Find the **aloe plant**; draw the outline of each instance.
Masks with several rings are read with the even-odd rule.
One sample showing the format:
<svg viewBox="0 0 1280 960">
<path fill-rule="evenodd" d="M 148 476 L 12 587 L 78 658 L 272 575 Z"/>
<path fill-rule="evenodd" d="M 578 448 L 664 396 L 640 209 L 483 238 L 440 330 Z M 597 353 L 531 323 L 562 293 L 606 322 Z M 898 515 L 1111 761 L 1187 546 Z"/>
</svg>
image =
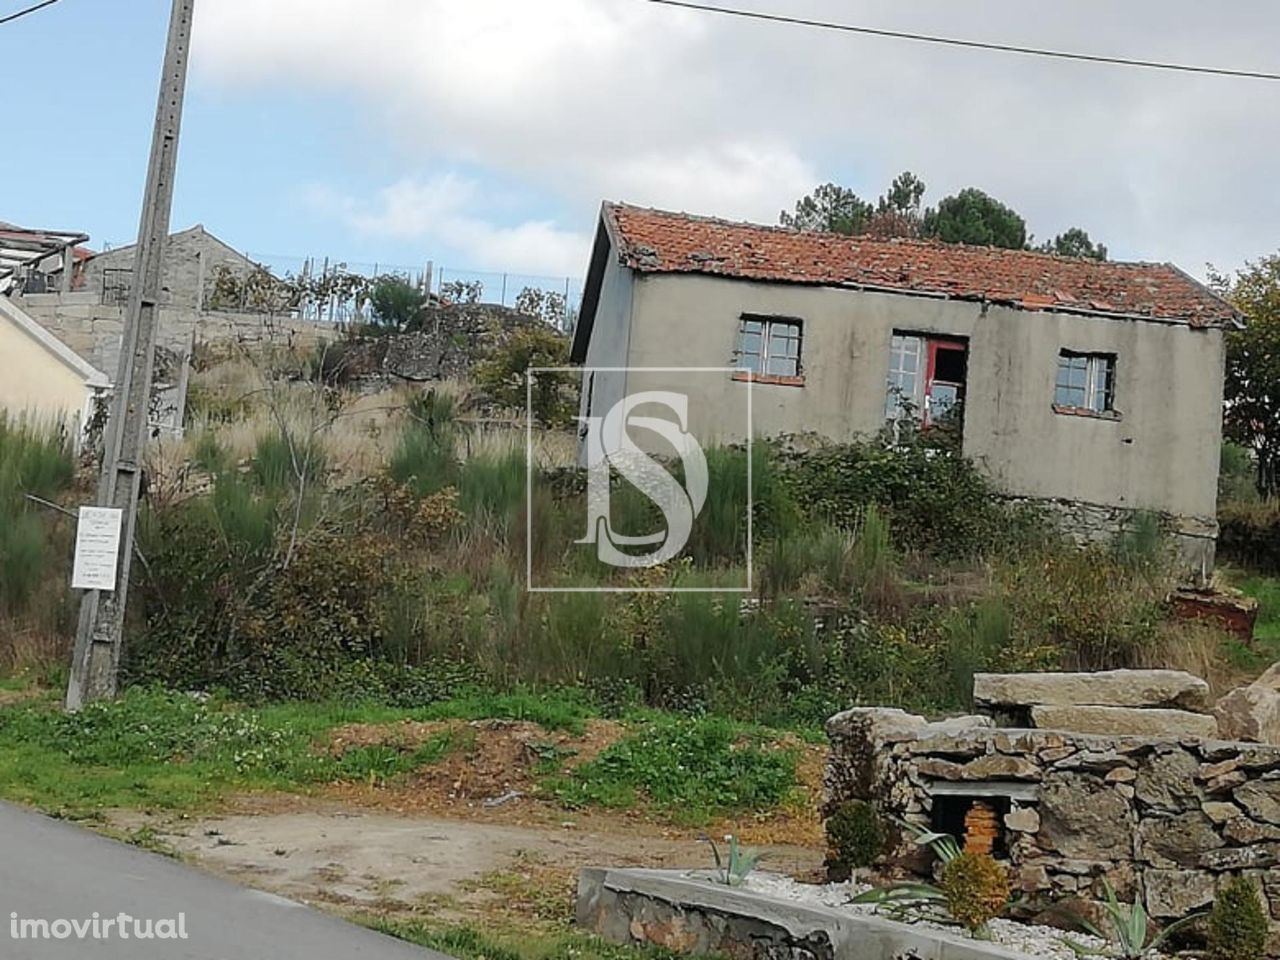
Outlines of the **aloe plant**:
<svg viewBox="0 0 1280 960">
<path fill-rule="evenodd" d="M 698 838 L 710 846 L 715 860 L 717 881 L 727 886 L 740 886 L 763 858 L 763 853 L 759 851 L 751 851 L 740 846 L 736 835 L 728 835 L 724 838 L 728 842 L 727 857 L 722 858 L 720 851 L 713 839 L 705 834 Z"/>
<path fill-rule="evenodd" d="M 946 896 L 941 889 L 931 884 L 920 882 L 900 882 L 885 887 L 873 888 L 852 898 L 849 903 L 874 905 L 896 919 L 931 919 L 946 920 Z M 894 821 L 913 836 L 913 843 L 932 848 L 944 865 L 958 858 L 963 852 L 957 840 L 948 834 L 933 832 L 902 820 Z"/>
<path fill-rule="evenodd" d="M 1114 941 L 1119 949 L 1119 955 L 1127 960 L 1140 960 L 1149 953 L 1158 949 L 1176 933 L 1199 920 L 1206 914 L 1202 911 L 1191 915 L 1166 926 L 1155 936 L 1150 939 L 1151 927 L 1150 918 L 1141 902 L 1137 900 L 1132 906 L 1121 902 L 1109 882 L 1104 881 L 1106 901 L 1103 905 L 1111 931 L 1110 936 L 1082 916 L 1074 918 L 1086 933 L 1105 941 Z M 1107 953 L 1105 949 L 1090 948 L 1064 938 L 1064 943 L 1078 956 L 1099 956 Z"/>
</svg>

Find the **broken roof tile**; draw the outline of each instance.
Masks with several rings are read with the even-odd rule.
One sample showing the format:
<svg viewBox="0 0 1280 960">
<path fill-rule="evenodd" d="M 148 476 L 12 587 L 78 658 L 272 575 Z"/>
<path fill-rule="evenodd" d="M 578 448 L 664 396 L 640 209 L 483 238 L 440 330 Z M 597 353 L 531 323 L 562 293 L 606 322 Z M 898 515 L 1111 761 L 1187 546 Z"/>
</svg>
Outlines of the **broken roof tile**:
<svg viewBox="0 0 1280 960">
<path fill-rule="evenodd" d="M 755 280 L 809 284 L 862 286 L 1007 304 L 1027 310 L 1063 310 L 1151 317 L 1199 326 L 1228 325 L 1238 317 L 1232 306 L 1171 264 L 1105 262 L 1026 251 L 921 241 L 801 232 L 786 228 L 740 223 L 618 204 L 606 204 L 606 216 L 613 222 L 622 263 L 642 273 L 701 273 Z"/>
</svg>

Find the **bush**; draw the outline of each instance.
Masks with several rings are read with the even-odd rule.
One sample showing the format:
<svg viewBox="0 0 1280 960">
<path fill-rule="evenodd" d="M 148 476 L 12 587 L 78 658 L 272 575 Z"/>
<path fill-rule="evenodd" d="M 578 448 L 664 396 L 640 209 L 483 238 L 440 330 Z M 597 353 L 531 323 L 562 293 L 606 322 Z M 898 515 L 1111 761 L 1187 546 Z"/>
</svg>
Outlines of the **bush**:
<svg viewBox="0 0 1280 960">
<path fill-rule="evenodd" d="M 826 821 L 825 830 L 829 847 L 841 866 L 854 869 L 869 867 L 884 853 L 888 837 L 881 816 L 872 804 L 862 801 L 849 801 L 842 804 Z"/>
<path fill-rule="evenodd" d="M 1208 920 L 1208 949 L 1210 960 L 1261 960 L 1265 953 L 1269 931 L 1269 920 L 1255 884 L 1246 878 L 1238 877 L 1228 882 L 1218 893 Z"/>
<path fill-rule="evenodd" d="M 1280 500 L 1275 499 L 1268 501 L 1234 501 L 1219 508 L 1220 533 L 1218 543 L 1218 557 L 1264 572 L 1280 573 Z"/>
<path fill-rule="evenodd" d="M 69 487 L 75 473 L 68 439 L 57 426 L 10 420 L 0 411 L 0 613 L 15 614 L 24 612 L 45 575 L 46 559 L 49 554 L 48 533 L 44 519 L 35 512 L 37 508 L 26 498 L 28 494 L 50 500 Z"/>
<path fill-rule="evenodd" d="M 384 276 L 377 279 L 370 293 L 370 308 L 374 322 L 371 326 L 374 333 L 391 333 L 414 329 L 418 323 L 427 301 L 426 294 L 417 286 L 395 276 Z"/>
<path fill-rule="evenodd" d="M 1033 661 L 1045 653 L 1057 659 L 1061 669 L 1092 671 L 1141 666 L 1168 614 L 1164 599 L 1172 585 L 1160 568 L 1135 570 L 1114 551 L 1101 545 L 1083 549 L 1059 542 L 999 565 L 995 571 L 1011 615 L 1013 638 L 1025 657 Z"/>
<path fill-rule="evenodd" d="M 795 502 L 801 504 L 810 517 L 826 520 L 848 531 L 858 530 L 870 505 L 882 507 L 901 545 L 951 557 L 978 555 L 1015 539 L 1031 525 L 1030 519 L 1007 507 L 971 462 L 956 454 L 930 446 L 925 440 L 915 436 L 898 446 L 882 440 L 833 445 L 806 452 L 780 450 L 782 476 Z"/>
<path fill-rule="evenodd" d="M 454 420 L 454 403 L 452 397 L 432 390 L 413 398 L 406 411 L 408 417 L 388 465 L 388 475 L 397 482 L 410 488 L 419 496 L 427 496 L 456 483 L 458 462 L 455 450 L 456 432 Z"/>
<path fill-rule="evenodd" d="M 990 921 L 999 917 L 1007 907 L 1011 893 L 1010 879 L 1007 870 L 988 855 L 964 852 L 944 865 L 941 880 L 948 914 L 972 933 L 977 934 L 985 930 Z"/>
<path fill-rule="evenodd" d="M 563 426 L 571 423 L 577 412 L 577 375 L 565 372 L 541 372 L 536 374 L 530 395 L 526 381 L 529 368 L 554 368 L 567 366 L 568 360 L 568 340 L 552 328 L 530 327 L 514 331 L 507 340 L 473 369 L 474 382 L 492 402 L 508 409 L 523 411 L 531 401 L 532 414 L 537 421 L 548 426 Z"/>
</svg>

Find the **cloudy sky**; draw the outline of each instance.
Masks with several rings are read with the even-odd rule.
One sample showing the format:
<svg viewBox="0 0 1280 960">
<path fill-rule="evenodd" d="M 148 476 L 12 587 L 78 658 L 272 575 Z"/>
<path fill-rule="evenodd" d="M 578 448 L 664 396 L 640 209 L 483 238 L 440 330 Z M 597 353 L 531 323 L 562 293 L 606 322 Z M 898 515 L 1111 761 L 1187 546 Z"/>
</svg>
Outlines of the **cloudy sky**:
<svg viewBox="0 0 1280 960">
<path fill-rule="evenodd" d="M 837 181 L 873 199 L 900 170 L 912 169 L 929 184 L 928 201 L 976 185 L 1019 210 L 1038 239 L 1080 224 L 1122 259 L 1171 260 L 1200 275 L 1207 260 L 1226 268 L 1280 247 L 1280 83 L 1182 75 L 969 51 L 742 21 L 623 0 L 198 0 L 195 48 L 174 218 L 176 227 L 199 221 L 236 246 L 262 256 L 328 256 L 346 261 L 578 276 L 584 271 L 597 205 L 605 198 L 767 222 L 819 182 Z M 63 0 L 48 10 L 0 28 L 0 64 L 10 93 L 0 220 L 89 231 L 97 244 L 127 242 L 135 232 L 168 0 Z M 1105 54 L 1279 71 L 1280 5 L 1271 0 L 1233 0 L 1229 7 L 1174 0 L 718 0 L 722 3 L 863 25 Z M 0 0 L 0 13 L 24 3 Z"/>
</svg>

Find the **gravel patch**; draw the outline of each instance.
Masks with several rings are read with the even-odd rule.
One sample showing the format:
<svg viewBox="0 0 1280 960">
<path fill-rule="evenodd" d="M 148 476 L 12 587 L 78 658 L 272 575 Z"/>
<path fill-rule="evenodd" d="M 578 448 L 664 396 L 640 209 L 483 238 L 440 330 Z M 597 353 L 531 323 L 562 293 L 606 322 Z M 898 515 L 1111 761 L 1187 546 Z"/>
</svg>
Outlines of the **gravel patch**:
<svg viewBox="0 0 1280 960">
<path fill-rule="evenodd" d="M 872 905 L 857 905 L 849 903 L 850 899 L 869 889 L 870 885 L 854 882 L 820 885 L 800 883 L 784 875 L 756 872 L 746 878 L 742 889 L 776 898 L 863 914 L 874 914 L 877 908 Z M 1077 960 L 1076 955 L 1064 942 L 1064 937 L 1091 950 L 1103 950 L 1111 946 L 1104 941 L 1082 934 L 1067 933 L 1057 929 L 1005 920 L 996 920 L 991 923 L 992 943 L 1040 960 Z M 957 928 L 922 920 L 918 926 L 955 932 Z M 1164 960 L 1157 954 L 1150 954 L 1147 960 Z"/>
</svg>

